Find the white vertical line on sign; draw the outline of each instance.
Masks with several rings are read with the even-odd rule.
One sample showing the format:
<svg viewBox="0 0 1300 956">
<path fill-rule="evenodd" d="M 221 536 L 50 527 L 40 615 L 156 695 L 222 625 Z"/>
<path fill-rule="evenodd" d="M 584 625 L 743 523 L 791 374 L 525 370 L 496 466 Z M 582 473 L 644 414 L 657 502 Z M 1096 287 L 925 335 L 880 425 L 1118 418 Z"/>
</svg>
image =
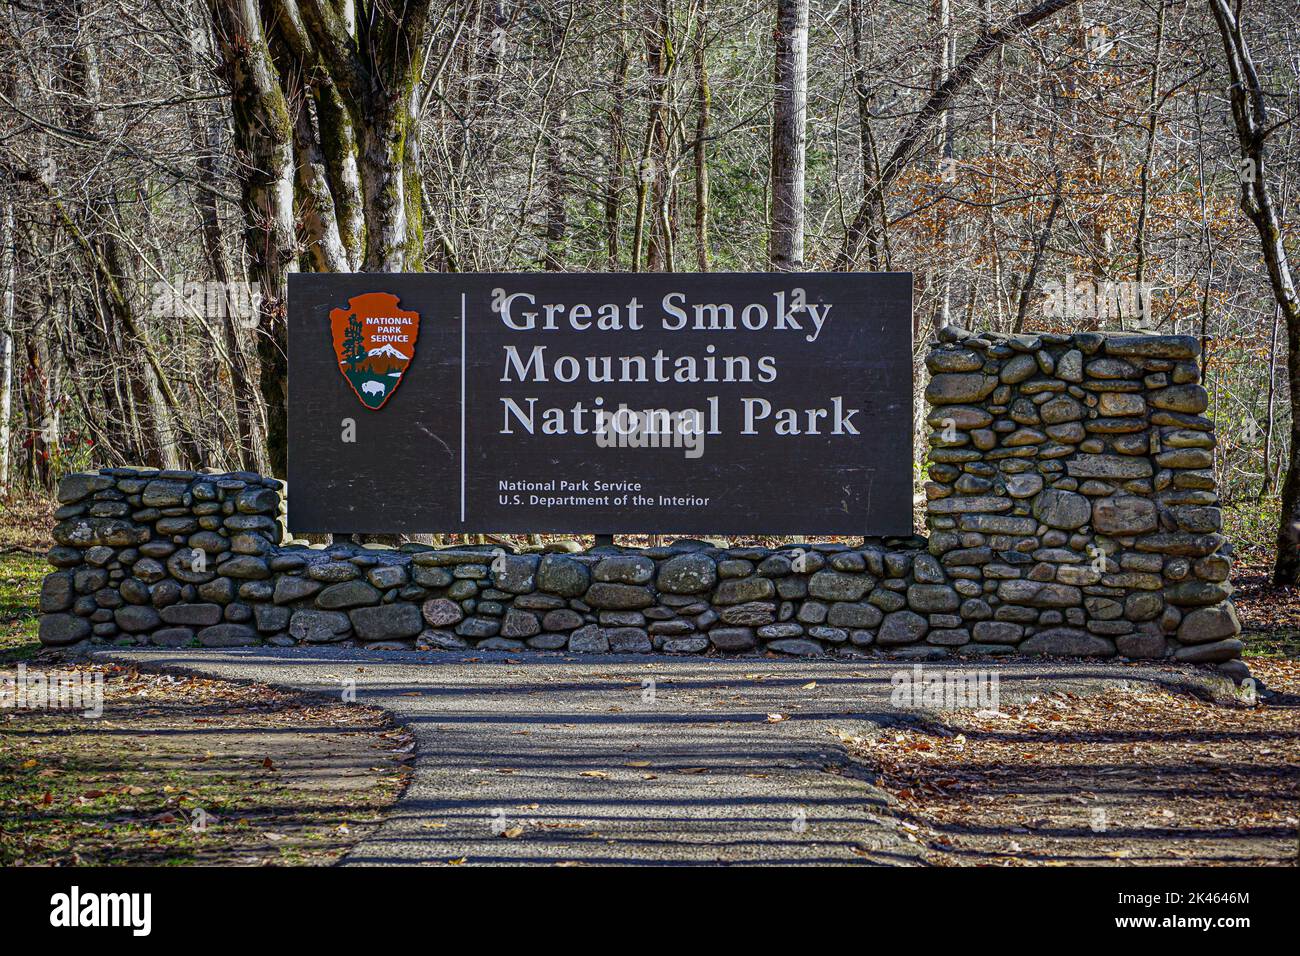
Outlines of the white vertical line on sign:
<svg viewBox="0 0 1300 956">
<path fill-rule="evenodd" d="M 466 294 L 462 292 L 461 301 L 461 360 L 460 421 L 461 440 L 460 447 L 460 520 L 463 525 L 465 521 L 466 468 L 465 464 L 466 442 L 465 419 L 466 385 Z"/>
</svg>

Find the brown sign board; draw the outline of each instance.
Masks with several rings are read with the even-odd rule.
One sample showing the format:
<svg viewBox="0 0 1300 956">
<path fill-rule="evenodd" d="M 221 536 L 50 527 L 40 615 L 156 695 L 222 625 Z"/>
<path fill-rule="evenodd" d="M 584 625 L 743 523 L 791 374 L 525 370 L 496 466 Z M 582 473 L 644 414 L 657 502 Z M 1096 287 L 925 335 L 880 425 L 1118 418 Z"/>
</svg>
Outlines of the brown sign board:
<svg viewBox="0 0 1300 956">
<path fill-rule="evenodd" d="M 911 275 L 906 273 L 758 274 L 484 274 L 295 274 L 289 283 L 289 526 L 296 532 L 374 533 L 483 532 L 799 534 L 909 534 L 912 527 L 912 404 Z"/>
</svg>

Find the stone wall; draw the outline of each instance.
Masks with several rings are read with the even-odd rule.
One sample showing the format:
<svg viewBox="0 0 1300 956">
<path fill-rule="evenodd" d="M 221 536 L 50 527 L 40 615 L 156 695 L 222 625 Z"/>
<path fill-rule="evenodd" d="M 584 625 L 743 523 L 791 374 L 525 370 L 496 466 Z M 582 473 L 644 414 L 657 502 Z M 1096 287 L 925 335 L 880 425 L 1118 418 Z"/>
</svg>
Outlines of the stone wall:
<svg viewBox="0 0 1300 956">
<path fill-rule="evenodd" d="M 820 544 L 779 548 L 725 548 L 691 539 L 652 549 L 600 548 L 578 553 L 493 553 L 493 549 L 283 545 L 284 486 L 258 475 L 111 469 L 65 477 L 41 600 L 41 641 L 52 646 L 94 642 L 218 646 L 356 643 L 369 648 L 544 650 L 683 653 L 890 654 L 912 657 L 1036 654 L 1222 662 L 1241 655 L 1212 468 L 1213 431 L 1199 379 L 1198 342 L 1191 337 L 1107 334 L 974 336 L 950 327 L 927 355 L 931 433 L 926 538 L 866 539 L 862 546 Z"/>
</svg>

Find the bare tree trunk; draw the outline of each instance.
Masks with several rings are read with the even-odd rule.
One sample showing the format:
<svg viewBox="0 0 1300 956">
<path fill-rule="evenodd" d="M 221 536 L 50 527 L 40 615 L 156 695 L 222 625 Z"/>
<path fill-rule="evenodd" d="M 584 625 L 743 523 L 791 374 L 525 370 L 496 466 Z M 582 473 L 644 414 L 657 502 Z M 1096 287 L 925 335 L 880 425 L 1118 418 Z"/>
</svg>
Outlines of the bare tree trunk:
<svg viewBox="0 0 1300 956">
<path fill-rule="evenodd" d="M 1274 447 L 1276 443 L 1277 411 L 1277 389 L 1278 383 L 1277 366 L 1281 313 L 1275 302 L 1270 325 L 1266 395 L 1266 409 L 1263 451 L 1263 471 L 1260 484 L 1259 499 L 1263 500 L 1274 493 L 1281 480 L 1284 456 L 1279 454 L 1275 465 Z M 1285 214 L 1292 200 L 1292 182 L 1289 166 L 1284 172 L 1279 195 L 1280 205 L 1283 212 L 1279 219 L 1284 229 L 1288 224 Z M 1286 155 L 1292 155 L 1295 141 L 1295 123 L 1288 124 L 1286 141 L 1283 150 Z"/>
<path fill-rule="evenodd" d="M 285 476 L 287 449 L 287 364 L 286 277 L 294 268 L 295 249 L 293 129 L 289 109 L 277 80 L 256 0 L 209 0 L 232 101 L 236 148 L 245 167 L 239 173 L 249 280 L 260 293 L 256 349 L 259 369 L 259 388 L 266 413 L 267 462 L 274 475 Z"/>
<path fill-rule="evenodd" d="M 199 189 L 195 197 L 200 212 L 204 247 L 213 277 L 223 287 L 225 306 L 219 320 L 225 351 L 223 359 L 230 381 L 237 428 L 238 458 L 242 466 L 260 471 L 267 470 L 267 459 L 264 432 L 257 394 L 240 331 L 246 310 L 254 307 L 250 297 L 233 295 L 231 273 L 224 243 L 215 197 L 211 191 Z M 219 147 L 215 139 L 220 132 L 210 124 L 205 135 L 205 153 L 199 160 L 200 178 L 215 185 L 217 177 L 212 158 Z"/>
<path fill-rule="evenodd" d="M 26 351 L 25 387 L 24 404 L 29 452 L 29 482 L 32 487 L 47 488 L 53 486 L 49 466 L 51 449 L 57 445 L 57 423 L 50 408 L 46 356 L 41 342 L 37 335 L 38 329 L 34 328 L 25 341 Z"/>
<path fill-rule="evenodd" d="M 1290 459 L 1282 489 L 1276 560 L 1273 573 L 1274 584 L 1300 585 L 1300 302 L 1293 282 L 1279 218 L 1268 187 L 1265 148 L 1270 132 L 1263 89 L 1239 20 L 1226 0 L 1209 0 L 1223 43 L 1231 83 L 1230 95 L 1233 117 L 1242 154 L 1241 208 L 1259 232 L 1263 256 L 1274 297 L 1286 324 L 1288 347 L 1287 361 L 1291 408 Z"/>
<path fill-rule="evenodd" d="M 1062 203 L 1063 195 L 1061 172 L 1058 167 L 1055 172 L 1053 198 L 1044 226 L 1034 244 L 1034 250 L 1029 270 L 1020 291 L 1017 312 L 1013 328 L 1016 334 L 1023 332 L 1030 302 L 1037 284 L 1037 279 L 1054 224 Z"/>
<path fill-rule="evenodd" d="M 1135 233 L 1135 250 L 1136 254 L 1135 279 L 1138 284 L 1140 301 L 1146 301 L 1141 291 L 1146 278 L 1146 260 L 1147 256 L 1146 233 L 1150 202 L 1151 167 L 1154 156 L 1159 118 L 1160 100 L 1159 90 L 1163 63 L 1163 51 L 1167 4 L 1164 0 L 1159 0 L 1159 9 L 1157 18 L 1155 47 L 1148 101 L 1147 139 L 1140 174 L 1140 193 L 1139 210 Z"/>
<path fill-rule="evenodd" d="M 567 117 L 566 89 L 560 79 L 559 65 L 565 48 L 569 21 L 563 10 L 564 4 L 557 4 L 557 9 L 550 11 L 547 32 L 548 54 L 556 69 L 556 82 L 552 84 L 549 92 L 553 101 L 545 111 L 545 163 L 546 221 L 545 244 L 542 266 L 545 271 L 563 271 L 565 264 L 567 231 L 565 129 Z"/>
<path fill-rule="evenodd" d="M 358 139 L 360 160 L 359 167 L 367 229 L 366 253 L 362 266 L 363 271 L 398 272 L 405 270 L 408 260 L 418 260 L 419 246 L 408 233 L 408 188 L 410 184 L 405 159 L 405 138 L 414 134 L 414 121 L 404 95 L 390 94 L 381 99 L 372 124 L 363 126 Z"/>
<path fill-rule="evenodd" d="M 708 11 L 707 0 L 698 0 L 695 64 L 697 81 L 696 100 L 697 113 L 694 149 L 695 193 L 695 239 L 697 258 L 697 267 L 700 272 L 710 272 L 709 225 L 709 175 L 706 146 L 709 131 L 711 94 L 706 57 L 707 49 Z"/>
<path fill-rule="evenodd" d="M 1274 437 L 1276 426 L 1277 355 L 1281 314 L 1279 309 L 1275 306 L 1271 323 L 1268 356 L 1268 367 L 1266 393 L 1266 414 L 1264 434 L 1263 461 L 1264 466 L 1258 497 L 1261 502 L 1274 493 Z"/>
<path fill-rule="evenodd" d="M 804 196 L 806 161 L 808 0 L 777 0 L 773 114 L 771 146 L 771 219 L 769 242 L 769 262 L 774 271 L 800 271 L 804 264 Z"/>
<path fill-rule="evenodd" d="M 16 276 L 14 244 L 15 239 L 13 203 L 6 198 L 0 229 L 0 281 L 3 285 L 3 297 L 0 301 L 0 488 L 8 491 L 10 479 L 10 432 L 13 368 L 13 339 L 12 334 L 15 310 L 15 286 Z"/>
<path fill-rule="evenodd" d="M 672 201 L 671 160 L 669 154 L 670 135 L 668 128 L 672 74 L 676 59 L 676 50 L 670 35 L 672 26 L 669 10 L 669 0 L 654 0 L 650 6 L 651 18 L 646 30 L 647 60 L 650 75 L 651 93 L 647 130 L 647 142 L 642 171 L 643 191 L 639 197 L 639 216 L 643 229 L 648 226 L 647 268 L 651 271 L 673 271 L 674 245 L 673 224 L 668 211 Z"/>
<path fill-rule="evenodd" d="M 880 178 L 880 162 L 872 124 L 871 99 L 867 84 L 867 68 L 863 47 L 862 0 L 851 0 L 848 7 L 853 63 L 853 78 L 858 120 L 860 177 L 863 195 L 879 195 L 882 206 L 867 219 L 863 239 L 867 264 L 873 270 L 889 267 L 888 239 L 885 211 L 883 207 L 883 194 L 873 193 L 873 184 Z"/>
<path fill-rule="evenodd" d="M 406 0 L 395 9 L 371 11 L 370 15 L 351 17 L 352 6 L 336 6 L 317 0 L 308 0 L 297 7 L 321 63 L 345 105 L 355 131 L 366 238 L 362 270 L 392 272 L 421 268 L 423 260 L 422 185 L 414 160 L 419 150 L 419 88 L 424 59 L 424 31 L 428 21 L 430 0 Z"/>
<path fill-rule="evenodd" d="M 200 218 L 203 247 L 212 276 L 223 291 L 220 321 L 224 353 L 218 356 L 229 378 L 236 425 L 236 459 L 241 467 L 261 471 L 268 469 L 261 410 L 240 331 L 240 324 L 253 304 L 250 297 L 235 295 L 217 202 L 221 178 L 219 164 L 224 148 L 221 122 L 218 115 L 203 116 L 192 106 L 187 111 L 193 140 L 199 150 L 198 165 L 199 181 L 194 197 Z M 191 74 L 196 81 L 200 63 L 210 48 L 209 25 L 196 18 L 189 24 Z"/>
<path fill-rule="evenodd" d="M 655 229 L 667 177 L 667 132 L 665 128 L 672 53 L 668 33 L 670 25 L 667 13 L 667 0 L 652 0 L 647 9 L 648 19 L 643 27 L 647 71 L 650 85 L 645 135 L 637 172 L 637 186 L 631 267 L 634 272 L 641 272 L 644 251 L 646 268 L 655 272 L 662 268 L 663 245 Z"/>
<path fill-rule="evenodd" d="M 636 171 L 637 180 L 630 268 L 632 272 L 641 272 L 646 229 L 646 215 L 652 181 L 656 174 L 651 159 L 652 128 L 648 125 Z"/>
<path fill-rule="evenodd" d="M 934 0 L 934 17 L 937 27 L 935 43 L 935 64 L 932 73 L 932 88 L 936 91 L 946 83 L 952 67 L 955 38 L 952 30 L 950 0 Z M 939 238 L 942 260 L 942 275 L 935 328 L 943 328 L 951 324 L 952 271 L 949 250 L 951 235 L 951 223 L 946 205 L 941 205 L 938 211 Z M 940 171 L 936 193 L 941 194 L 944 188 L 942 184 L 953 179 L 953 133 L 951 111 L 945 107 L 937 118 L 936 129 Z"/>
<path fill-rule="evenodd" d="M 617 46 L 614 59 L 613 96 L 609 125 L 609 160 L 605 196 L 606 252 L 610 271 L 617 271 L 619 267 L 619 253 L 622 207 L 622 194 L 626 184 L 625 166 L 627 157 L 625 122 L 628 73 L 630 58 L 626 18 L 626 0 L 619 0 L 616 39 Z"/>
</svg>

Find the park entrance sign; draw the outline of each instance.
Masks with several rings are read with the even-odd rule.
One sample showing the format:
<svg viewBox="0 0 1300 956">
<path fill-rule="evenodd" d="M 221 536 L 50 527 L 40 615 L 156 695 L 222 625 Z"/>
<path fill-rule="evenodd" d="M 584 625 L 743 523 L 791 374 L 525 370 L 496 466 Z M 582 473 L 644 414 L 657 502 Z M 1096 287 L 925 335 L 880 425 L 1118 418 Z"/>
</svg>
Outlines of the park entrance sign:
<svg viewBox="0 0 1300 956">
<path fill-rule="evenodd" d="M 864 502 L 853 494 L 873 454 L 893 436 L 892 408 L 869 379 L 856 391 L 867 427 L 860 436 L 755 435 L 768 457 L 745 457 L 733 402 L 763 396 L 775 407 L 813 407 L 855 389 L 848 357 L 826 354 L 821 380 L 773 346 L 778 384 L 791 367 L 807 377 L 809 393 L 724 392 L 718 381 L 720 435 L 692 459 L 680 449 L 601 447 L 585 436 L 533 436 L 497 409 L 483 432 L 466 425 L 463 460 L 459 414 L 487 416 L 505 395 L 523 407 L 533 388 L 552 405 L 626 399 L 604 383 L 555 398 L 551 383 L 502 382 L 502 359 L 471 344 L 470 316 L 492 335 L 492 288 L 530 292 L 542 319 L 549 289 L 497 276 L 480 290 L 422 296 L 418 280 L 316 295 L 312 349 L 295 344 L 294 362 L 308 351 L 312 378 L 303 386 L 304 364 L 294 364 L 295 387 L 317 403 L 292 410 L 317 443 L 295 461 L 297 488 L 260 474 L 119 467 L 67 475 L 60 481 L 49 573 L 42 585 L 40 639 L 47 646 L 138 642 L 159 646 L 330 645 L 383 649 L 691 654 L 900 655 L 917 661 L 1031 654 L 1214 663 L 1241 677 L 1241 625 L 1231 601 L 1231 552 L 1214 483 L 1214 424 L 1200 374 L 1201 343 L 1194 336 L 1088 332 L 972 333 L 949 325 L 926 348 L 926 537 L 869 532 L 860 539 L 763 547 L 685 537 L 644 547 L 500 545 L 365 547 L 347 539 L 316 547 L 284 533 L 285 514 L 367 525 L 378 515 L 459 519 L 459 461 L 466 460 L 467 523 L 534 521 L 551 526 L 596 514 L 609 529 L 620 515 L 570 506 L 508 505 L 514 494 L 479 488 L 493 468 L 534 481 L 550 467 L 584 471 L 587 481 L 632 480 L 718 499 L 706 508 L 649 511 L 665 520 L 769 526 L 767 509 L 794 528 L 795 518 L 838 524 L 837 501 L 874 524 L 887 471 Z M 830 333 L 844 301 L 873 309 L 853 288 L 797 277 L 811 304 L 830 304 L 818 341 Z M 841 500 L 821 462 L 840 453 L 838 441 L 869 441 L 865 458 L 837 457 L 852 474 Z M 677 470 L 697 469 L 722 448 L 722 463 L 698 472 L 702 491 L 679 490 Z M 516 457 L 508 442 L 585 441 Z M 343 442 L 303 415 L 311 411 L 336 430 L 348 418 L 358 441 Z M 911 468 L 910 446 L 880 450 L 890 467 Z M 627 296 L 648 294 L 645 277 L 627 277 Z M 629 503 L 626 524 L 646 528 L 651 520 Z M 673 291 L 669 277 L 656 277 L 655 303 Z M 890 364 L 869 353 L 864 365 L 892 375 Z M 397 296 L 397 302 L 358 301 L 366 294 Z M 459 405 L 460 369 L 465 369 L 466 405 Z"/>
<path fill-rule="evenodd" d="M 299 274 L 289 277 L 289 483 L 295 494 L 289 527 L 297 532 L 671 532 L 908 535 L 912 528 L 912 362 L 910 273 L 880 274 Z"/>
</svg>

